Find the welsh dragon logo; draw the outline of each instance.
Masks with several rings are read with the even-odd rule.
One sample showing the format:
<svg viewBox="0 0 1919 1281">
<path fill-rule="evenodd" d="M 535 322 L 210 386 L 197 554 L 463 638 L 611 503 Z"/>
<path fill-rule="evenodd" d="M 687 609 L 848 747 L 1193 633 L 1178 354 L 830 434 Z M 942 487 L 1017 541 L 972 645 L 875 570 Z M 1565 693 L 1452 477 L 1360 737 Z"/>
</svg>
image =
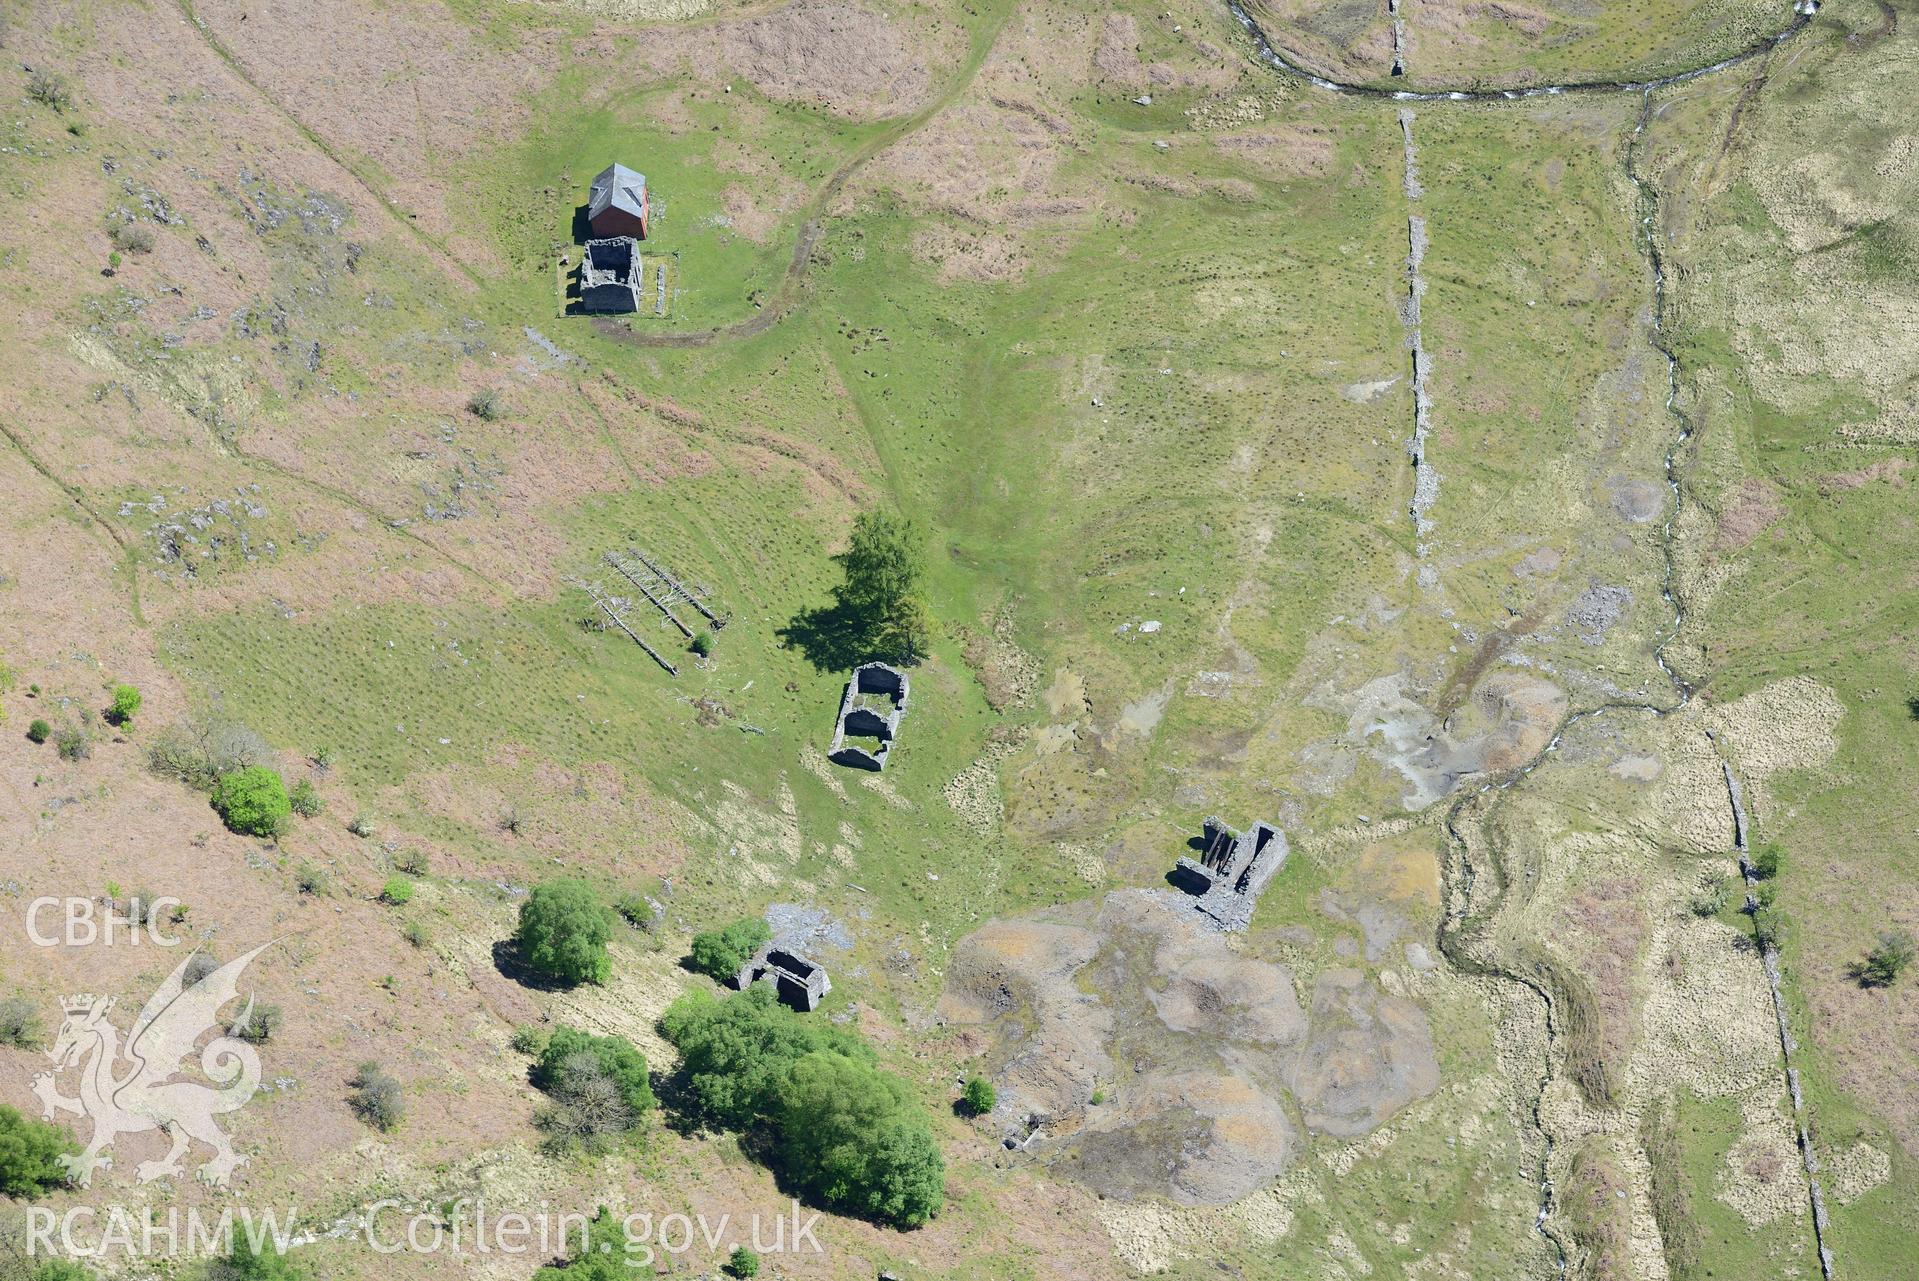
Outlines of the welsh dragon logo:
<svg viewBox="0 0 1919 1281">
<path fill-rule="evenodd" d="M 105 1154 L 118 1136 L 158 1129 L 171 1136 L 171 1149 L 162 1160 L 141 1162 L 135 1170 L 142 1183 L 179 1174 L 193 1139 L 214 1150 L 198 1171 L 201 1180 L 223 1188 L 247 1158 L 237 1154 L 214 1118 L 242 1107 L 258 1089 L 261 1065 L 253 1047 L 225 1030 L 199 1050 L 199 1069 L 216 1084 L 170 1079 L 185 1071 L 198 1039 L 218 1025 L 220 1008 L 237 998 L 241 972 L 270 942 L 231 961 L 194 984 L 185 979 L 191 955 L 171 973 L 140 1011 L 122 1048 L 119 1031 L 107 1018 L 115 999 L 86 993 L 62 1000 L 64 1022 L 49 1054 L 56 1068 L 36 1075 L 32 1086 L 49 1121 L 62 1112 L 92 1119 L 95 1128 L 83 1152 L 59 1157 L 74 1184 L 89 1186 L 96 1168 L 112 1168 L 112 1158 Z M 80 1068 L 77 1099 L 59 1094 L 55 1077 L 70 1067 Z M 236 1025 L 244 1026 L 254 1005 L 250 998 Z"/>
</svg>

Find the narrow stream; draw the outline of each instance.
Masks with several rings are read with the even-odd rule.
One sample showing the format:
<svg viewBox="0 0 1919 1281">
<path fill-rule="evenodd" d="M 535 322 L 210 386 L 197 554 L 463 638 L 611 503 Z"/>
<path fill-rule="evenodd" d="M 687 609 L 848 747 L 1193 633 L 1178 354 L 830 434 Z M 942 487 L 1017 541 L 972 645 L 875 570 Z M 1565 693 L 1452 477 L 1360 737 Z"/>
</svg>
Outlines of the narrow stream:
<svg viewBox="0 0 1919 1281">
<path fill-rule="evenodd" d="M 1525 764 L 1460 794 L 1448 808 L 1442 825 L 1453 856 L 1444 870 L 1446 907 L 1435 938 L 1440 951 L 1459 972 L 1502 977 L 1531 991 L 1544 1007 L 1547 1043 L 1530 1119 L 1541 1140 L 1537 1179 L 1540 1198 L 1533 1227 L 1554 1249 L 1556 1275 L 1567 1276 L 1571 1257 L 1554 1219 L 1556 1193 L 1550 1172 L 1555 1143 L 1543 1117 L 1545 1094 L 1553 1079 L 1559 1020 L 1551 991 L 1537 978 L 1472 954 L 1469 937 L 1491 919 L 1472 910 L 1479 872 L 1459 823 L 1470 805 L 1521 783 L 1558 751 L 1567 732 L 1581 721 L 1615 712 L 1639 712 L 1662 718 L 1685 709 L 1693 700 L 1694 686 L 1667 661 L 1666 650 L 1682 631 L 1687 617 L 1677 589 L 1676 527 L 1686 500 L 1678 460 L 1694 435 L 1694 423 L 1680 405 L 1679 361 L 1667 337 L 1667 271 L 1658 240 L 1656 191 L 1638 174 L 1639 151 L 1651 118 L 1654 93 L 1762 57 L 1805 29 L 1818 9 L 1818 0 L 1796 0 L 1790 24 L 1727 57 L 1663 77 L 1641 81 L 1598 80 L 1506 90 L 1397 90 L 1330 80 L 1307 70 L 1280 53 L 1239 0 L 1225 0 L 1227 7 L 1248 34 L 1260 59 L 1280 72 L 1330 92 L 1401 103 L 1513 101 L 1575 93 L 1635 92 L 1642 103 L 1625 151 L 1625 174 L 1638 196 L 1640 234 L 1651 273 L 1653 294 L 1649 341 L 1666 362 L 1666 412 L 1678 428 L 1663 456 L 1663 471 L 1672 500 L 1659 537 L 1662 561 L 1661 594 L 1672 614 L 1652 653 L 1673 694 L 1669 702 L 1614 700 L 1569 713 L 1560 721 L 1546 745 Z M 1800 1134 L 1814 1201 L 1815 1236 L 1825 1277 L 1830 1281 L 1831 1260 L 1822 1238 L 1823 1219 L 1814 1160 L 1802 1123 Z M 1393 76 L 1404 75 L 1404 32 L 1397 2 L 1391 4 L 1395 28 Z M 1409 268 L 1417 307 L 1417 270 L 1424 227 L 1414 218 Z M 1414 195 L 1409 113 L 1402 112 L 1401 124 L 1407 135 L 1409 198 Z M 1768 965 L 1777 1007 L 1784 1011 L 1773 966 Z M 1797 1082 L 1787 1058 L 1788 1078 L 1797 1096 Z M 1791 1043 L 1780 1013 L 1783 1044 Z M 1745 868 L 1742 831 L 1739 856 Z"/>
</svg>

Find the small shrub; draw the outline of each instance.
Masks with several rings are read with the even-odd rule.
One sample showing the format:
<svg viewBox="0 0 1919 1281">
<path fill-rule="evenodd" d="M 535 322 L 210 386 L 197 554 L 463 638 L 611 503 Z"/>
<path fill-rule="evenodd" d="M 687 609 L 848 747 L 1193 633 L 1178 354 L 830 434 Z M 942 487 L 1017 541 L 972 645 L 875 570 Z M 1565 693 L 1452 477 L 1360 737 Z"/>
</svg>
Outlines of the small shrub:
<svg viewBox="0 0 1919 1281">
<path fill-rule="evenodd" d="M 129 253 L 146 254 L 154 248 L 155 238 L 151 229 L 137 224 L 129 223 L 119 223 L 112 229 L 111 238 L 116 248 Z"/>
<path fill-rule="evenodd" d="M 502 813 L 499 820 L 499 827 L 502 832 L 513 835 L 520 834 L 523 820 L 517 806 L 509 806 Z"/>
<path fill-rule="evenodd" d="M 326 773 L 332 768 L 334 761 L 334 754 L 331 748 L 322 747 L 316 750 L 311 759 L 314 769 L 321 773 Z"/>
<path fill-rule="evenodd" d="M 419 877 L 426 875 L 429 869 L 429 857 L 424 851 L 410 847 L 400 851 L 394 855 L 394 865 L 396 870 L 409 876 Z"/>
<path fill-rule="evenodd" d="M 59 1161 L 59 1155 L 77 1153 L 79 1149 L 66 1129 L 25 1117 L 13 1107 L 0 1104 L 0 1194 L 16 1197 L 29 1196 L 64 1184 L 67 1178 L 66 1171 Z"/>
<path fill-rule="evenodd" d="M 694 636 L 689 646 L 690 650 L 696 655 L 703 658 L 710 656 L 714 647 L 711 632 L 701 631 Z"/>
<path fill-rule="evenodd" d="M 536 887 L 521 908 L 516 939 L 522 958 L 535 972 L 563 982 L 604 984 L 610 976 L 611 962 L 606 950 L 612 934 L 612 913 L 602 905 L 590 887 L 580 880 L 562 878 Z"/>
<path fill-rule="evenodd" d="M 324 807 L 323 802 L 311 780 L 303 779 L 297 782 L 288 794 L 292 812 L 308 819 L 316 817 L 321 813 Z"/>
<path fill-rule="evenodd" d="M 281 1026 L 282 1012 L 279 1006 L 256 1001 L 252 997 L 230 1029 L 232 1035 L 253 1043 L 263 1043 L 269 1041 Z"/>
<path fill-rule="evenodd" d="M 1783 936 L 1784 924 L 1782 917 L 1775 909 L 1761 906 L 1753 914 L 1754 938 L 1762 949 L 1777 949 Z"/>
<path fill-rule="evenodd" d="M 732 980 L 739 970 L 771 937 L 771 930 L 764 920 L 757 918 L 744 918 L 717 931 L 698 933 L 691 940 L 690 957 L 692 968 L 721 982 Z"/>
<path fill-rule="evenodd" d="M 122 726 L 129 725 L 142 705 L 143 699 L 138 688 L 130 684 L 119 684 L 114 687 L 111 694 L 111 700 L 106 712 L 107 719 L 113 724 Z"/>
<path fill-rule="evenodd" d="M 300 893 L 317 897 L 324 896 L 327 891 L 327 878 L 321 869 L 310 863 L 301 863 L 295 872 L 295 886 Z"/>
<path fill-rule="evenodd" d="M 217 957 L 209 951 L 203 949 L 195 952 L 188 960 L 182 978 L 184 987 L 195 986 L 218 970 L 221 964 Z"/>
<path fill-rule="evenodd" d="M 52 734 L 52 728 L 45 719 L 35 719 L 30 724 L 27 731 L 27 736 L 30 741 L 36 744 L 44 744 Z"/>
<path fill-rule="evenodd" d="M 962 1108 L 968 1115 L 979 1116 L 990 1112 L 996 1105 L 997 1097 L 995 1088 L 989 1080 L 980 1076 L 972 1076 L 965 1084 L 961 1097 Z"/>
<path fill-rule="evenodd" d="M 429 942 L 426 927 L 419 921 L 415 919 L 406 921 L 402 929 L 403 939 L 415 948 L 423 948 Z"/>
<path fill-rule="evenodd" d="M 406 905 L 414 895 L 414 886 L 410 881 L 399 875 L 394 875 L 386 879 L 380 896 L 381 900 L 389 905 L 398 907 Z"/>
<path fill-rule="evenodd" d="M 1785 853 L 1782 847 L 1774 842 L 1768 842 L 1757 850 L 1750 859 L 1750 865 L 1754 876 L 1761 880 L 1769 880 L 1777 877 L 1782 869 Z"/>
<path fill-rule="evenodd" d="M 499 394 L 494 389 L 482 389 L 474 393 L 469 399 L 466 406 L 469 412 L 483 421 L 492 422 L 498 420 L 505 412 L 505 407 Z"/>
<path fill-rule="evenodd" d="M 1702 918 L 1710 918 L 1719 914 L 1731 900 L 1732 889 L 1730 879 L 1722 874 L 1714 874 L 1690 897 L 1689 906 L 1693 914 Z"/>
<path fill-rule="evenodd" d="M 649 932 L 658 926 L 659 914 L 654 903 L 645 895 L 635 893 L 623 895 L 615 901 L 614 907 L 617 914 L 631 926 Z"/>
<path fill-rule="evenodd" d="M 70 761 L 78 761 L 91 757 L 91 739 L 83 728 L 74 726 L 61 729 L 55 737 L 56 750 L 62 759 Z"/>
<path fill-rule="evenodd" d="M 235 1232 L 230 1253 L 209 1262 L 205 1273 L 206 1281 L 307 1281 L 312 1275 L 308 1267 L 280 1249 L 270 1237 L 263 1238 L 257 1250 L 245 1232 Z"/>
<path fill-rule="evenodd" d="M 352 834 L 363 839 L 372 837 L 376 832 L 371 817 L 364 814 L 357 814 L 347 823 L 347 830 Z"/>
<path fill-rule="evenodd" d="M 747 1246 L 738 1246 L 733 1249 L 726 1265 L 726 1270 L 730 1275 L 743 1281 L 757 1276 L 761 1266 L 760 1256 Z"/>
<path fill-rule="evenodd" d="M 278 834 L 291 812 L 292 804 L 280 775 L 269 767 L 256 765 L 237 770 L 219 777 L 212 794 L 212 804 L 230 830 L 243 834 L 266 837 Z"/>
<path fill-rule="evenodd" d="M 1910 932 L 1902 929 L 1880 932 L 1875 945 L 1863 961 L 1856 964 L 1853 971 L 1855 979 L 1863 986 L 1874 987 L 1891 986 L 1912 963 L 1919 952 L 1919 946 Z"/>
<path fill-rule="evenodd" d="M 517 1052 L 537 1058 L 543 1053 L 551 1037 L 551 1030 L 540 1024 L 523 1024 L 515 1028 L 511 1041 L 512 1048 Z"/>
<path fill-rule="evenodd" d="M 1099 1106 L 1103 1104 L 1106 1098 L 1104 1090 L 1100 1088 L 1096 1088 L 1090 1093 L 1089 1102 L 1092 1106 Z"/>
<path fill-rule="evenodd" d="M 35 1048 L 42 1034 L 40 1020 L 35 1004 L 30 998 L 16 993 L 0 1001 L 0 1044 L 16 1048 Z"/>
<path fill-rule="evenodd" d="M 62 114 L 73 107 L 74 101 L 71 90 L 62 76 L 49 71 L 42 70 L 34 72 L 28 82 L 27 91 L 29 99 Z"/>
<path fill-rule="evenodd" d="M 403 1121 L 405 1109 L 403 1086 L 375 1062 L 369 1061 L 361 1064 L 350 1082 L 353 1089 L 349 1097 L 349 1105 L 363 1121 L 384 1133 L 394 1129 Z"/>
<path fill-rule="evenodd" d="M 150 892 L 143 889 L 135 892 L 122 901 L 116 900 L 114 906 L 124 920 L 136 926 L 145 925 L 154 918 L 155 912 L 154 905 L 158 897 Z"/>
</svg>

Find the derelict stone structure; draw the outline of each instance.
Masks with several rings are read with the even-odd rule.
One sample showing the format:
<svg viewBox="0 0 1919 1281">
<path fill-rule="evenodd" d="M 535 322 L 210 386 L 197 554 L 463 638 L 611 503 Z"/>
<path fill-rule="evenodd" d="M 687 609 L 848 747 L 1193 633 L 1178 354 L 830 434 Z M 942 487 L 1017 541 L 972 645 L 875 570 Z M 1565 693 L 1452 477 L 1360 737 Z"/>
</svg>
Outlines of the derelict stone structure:
<svg viewBox="0 0 1919 1281">
<path fill-rule="evenodd" d="M 1196 897 L 1196 906 L 1227 931 L 1242 931 L 1248 927 L 1258 895 L 1287 858 L 1290 849 L 1282 831 L 1262 820 L 1242 835 L 1210 816 L 1203 826 L 1203 850 L 1199 859 L 1183 856 L 1178 859 L 1172 880 L 1182 889 Z"/>
<path fill-rule="evenodd" d="M 908 681 L 904 672 L 881 662 L 861 665 L 852 672 L 841 706 L 837 726 L 828 755 L 834 763 L 875 771 L 883 769 L 907 708 Z M 847 741 L 851 738 L 875 740 L 872 748 Z"/>
<path fill-rule="evenodd" d="M 629 236 L 587 240 L 580 270 L 580 294 L 582 310 L 594 313 L 637 312 L 643 275 L 637 240 Z"/>
<path fill-rule="evenodd" d="M 797 1009 L 811 1012 L 832 988 L 825 968 L 796 953 L 769 944 L 747 961 L 734 977 L 732 986 L 742 991 L 755 982 L 770 982 L 781 1001 Z"/>
</svg>

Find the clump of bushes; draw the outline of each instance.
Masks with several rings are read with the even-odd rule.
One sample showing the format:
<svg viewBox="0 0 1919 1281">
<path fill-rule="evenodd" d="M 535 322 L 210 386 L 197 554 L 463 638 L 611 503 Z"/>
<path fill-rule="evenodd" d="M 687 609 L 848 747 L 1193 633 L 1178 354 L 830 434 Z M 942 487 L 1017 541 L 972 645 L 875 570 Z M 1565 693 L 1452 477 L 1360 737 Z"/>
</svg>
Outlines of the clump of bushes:
<svg viewBox="0 0 1919 1281">
<path fill-rule="evenodd" d="M 387 1073 L 377 1062 L 367 1061 L 360 1065 L 350 1082 L 353 1088 L 348 1101 L 355 1113 L 365 1122 L 383 1132 L 391 1132 L 405 1118 L 404 1090 L 399 1081 Z"/>
<path fill-rule="evenodd" d="M 271 751 L 263 739 L 252 731 L 233 722 L 191 719 L 163 730 L 147 747 L 148 766 L 157 773 L 209 792 L 223 776 L 251 767 L 265 764 L 271 759 Z"/>
<path fill-rule="evenodd" d="M 243 834 L 265 837 L 279 835 L 292 809 L 291 799 L 279 774 L 266 766 L 253 765 L 222 775 L 215 784 L 211 796 L 212 804 L 230 830 Z"/>
<path fill-rule="evenodd" d="M 676 1001 L 661 1019 L 661 1030 L 682 1054 L 683 1095 L 700 1119 L 734 1130 L 764 1124 L 776 1135 L 774 1156 L 793 1185 L 828 1208 L 903 1229 L 924 1225 L 942 1207 L 944 1165 L 927 1118 L 896 1078 L 878 1068 L 872 1051 L 853 1033 L 804 1018 L 778 1003 L 769 988 L 758 986 L 727 1000 L 696 992 Z"/>
<path fill-rule="evenodd" d="M 962 1091 L 960 1102 L 962 1109 L 967 1115 L 978 1116 L 991 1112 L 996 1105 L 997 1097 L 995 1088 L 989 1080 L 980 1076 L 973 1076 L 967 1080 Z"/>
<path fill-rule="evenodd" d="M 380 898 L 386 904 L 397 907 L 406 905 L 414 895 L 414 885 L 401 875 L 388 876 L 383 886 Z"/>
<path fill-rule="evenodd" d="M 29 1196 L 63 1184 L 68 1177 L 59 1159 L 61 1155 L 78 1153 L 79 1149 L 66 1129 L 25 1117 L 13 1107 L 0 1104 L 0 1194 L 15 1197 Z"/>
<path fill-rule="evenodd" d="M 30 741 L 36 744 L 44 744 L 52 736 L 52 727 L 45 719 L 35 719 L 30 724 L 27 730 L 27 736 Z"/>
<path fill-rule="evenodd" d="M 533 1084 L 552 1098 L 536 1117 L 536 1123 L 559 1145 L 581 1142 L 593 1148 L 636 1130 L 656 1105 L 644 1056 L 624 1037 L 594 1035 L 563 1025 L 552 1032 L 540 1050 L 529 1076 Z"/>
<path fill-rule="evenodd" d="M 691 941 L 690 958 L 692 968 L 721 982 L 729 981 L 736 976 L 740 968 L 771 939 L 771 930 L 764 920 L 757 918 L 745 918 L 716 931 L 697 933 Z"/>
<path fill-rule="evenodd" d="M 467 402 L 467 408 L 470 413 L 484 421 L 491 422 L 498 420 L 505 412 L 504 402 L 496 390 L 488 388 L 475 391 Z"/>
<path fill-rule="evenodd" d="M 77 761 L 90 758 L 92 746 L 91 739 L 83 727 L 77 726 L 70 726 L 60 730 L 55 737 L 55 745 L 59 756 L 64 760 Z"/>
<path fill-rule="evenodd" d="M 1710 918 L 1719 914 L 1731 900 L 1732 889 L 1730 879 L 1723 874 L 1714 873 L 1692 896 L 1689 905 L 1693 915 L 1704 918 Z"/>
<path fill-rule="evenodd" d="M 26 996 L 17 993 L 0 1000 L 0 1044 L 16 1048 L 34 1048 L 41 1036 L 41 1024 L 35 1004 Z"/>
<path fill-rule="evenodd" d="M 304 818 L 313 818 L 318 816 L 324 808 L 323 802 L 311 780 L 301 778 L 289 791 L 288 795 L 292 812 Z"/>
<path fill-rule="evenodd" d="M 1919 952 L 1919 946 L 1910 932 L 1902 929 L 1879 932 L 1875 945 L 1863 960 L 1853 966 L 1853 976 L 1863 987 L 1890 987 L 1912 963 Z"/>
<path fill-rule="evenodd" d="M 515 1028 L 511 1041 L 511 1046 L 516 1052 L 537 1058 L 543 1053 L 551 1037 L 551 1030 L 539 1024 L 524 1024 Z"/>
<path fill-rule="evenodd" d="M 613 915 L 585 882 L 563 877 L 536 887 L 521 908 L 515 939 L 522 960 L 538 974 L 568 984 L 587 982 L 603 985 L 610 976 L 611 962 L 606 948 L 612 936 Z"/>
<path fill-rule="evenodd" d="M 314 864 L 302 862 L 295 872 L 295 884 L 298 891 L 303 894 L 317 897 L 324 896 L 327 890 L 327 879 L 324 872 Z"/>
<path fill-rule="evenodd" d="M 150 252 L 154 246 L 155 238 L 151 229 L 134 223 L 119 223 L 112 229 L 111 238 L 116 248 L 126 252 L 144 254 Z"/>
<path fill-rule="evenodd" d="M 279 1006 L 250 999 L 230 1029 L 230 1034 L 248 1042 L 261 1043 L 269 1041 L 278 1030 L 282 1022 L 282 1012 Z"/>
<path fill-rule="evenodd" d="M 422 850 L 411 847 L 401 850 L 394 855 L 394 867 L 400 872 L 409 876 L 418 877 L 426 875 L 429 869 L 428 855 Z"/>
<path fill-rule="evenodd" d="M 206 1270 L 207 1281 L 306 1281 L 312 1274 L 306 1266 L 297 1262 L 272 1239 L 262 1239 L 257 1249 L 244 1232 L 238 1232 L 235 1236 L 229 1253 L 212 1261 Z"/>
</svg>

